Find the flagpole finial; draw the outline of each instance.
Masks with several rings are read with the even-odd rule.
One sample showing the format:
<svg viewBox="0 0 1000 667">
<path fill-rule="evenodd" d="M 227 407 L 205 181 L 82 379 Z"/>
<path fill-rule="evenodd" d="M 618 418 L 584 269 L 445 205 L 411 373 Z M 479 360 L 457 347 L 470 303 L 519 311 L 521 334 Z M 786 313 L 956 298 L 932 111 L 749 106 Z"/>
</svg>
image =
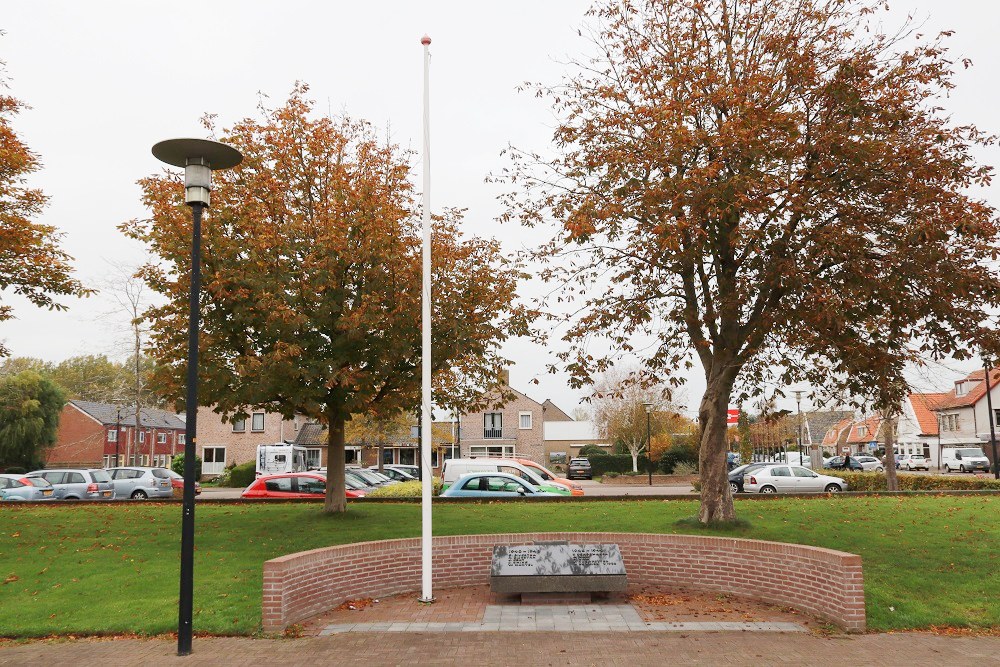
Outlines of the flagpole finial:
<svg viewBox="0 0 1000 667">
<path fill-rule="evenodd" d="M 427 35 L 425 34 L 421 39 L 421 44 L 425 46 L 427 46 L 431 44 L 431 38 Z"/>
</svg>

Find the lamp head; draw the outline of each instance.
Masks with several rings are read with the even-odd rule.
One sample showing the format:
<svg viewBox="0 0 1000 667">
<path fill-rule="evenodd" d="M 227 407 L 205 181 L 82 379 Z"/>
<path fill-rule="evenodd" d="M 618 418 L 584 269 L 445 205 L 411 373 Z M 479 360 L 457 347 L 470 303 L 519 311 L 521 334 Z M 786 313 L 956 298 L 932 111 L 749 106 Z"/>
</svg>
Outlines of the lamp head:
<svg viewBox="0 0 1000 667">
<path fill-rule="evenodd" d="M 203 139 L 183 138 L 160 141 L 152 147 L 152 153 L 158 159 L 170 165 L 185 168 L 186 203 L 210 206 L 211 171 L 228 168 L 238 165 L 242 160 L 242 154 L 234 148 L 222 143 Z"/>
</svg>

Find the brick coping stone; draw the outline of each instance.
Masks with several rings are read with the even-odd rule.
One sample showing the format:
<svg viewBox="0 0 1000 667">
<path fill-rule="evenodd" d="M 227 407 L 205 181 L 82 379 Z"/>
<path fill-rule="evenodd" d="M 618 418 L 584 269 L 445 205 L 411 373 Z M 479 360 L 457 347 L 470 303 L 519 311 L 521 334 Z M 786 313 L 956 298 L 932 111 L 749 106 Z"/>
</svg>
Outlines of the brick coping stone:
<svg viewBox="0 0 1000 667">
<path fill-rule="evenodd" d="M 521 545 L 539 541 L 565 540 L 574 543 L 618 543 L 630 584 L 670 587 L 677 586 L 721 592 L 788 606 L 832 622 L 849 632 L 863 632 L 866 622 L 861 556 L 819 547 L 740 538 L 672 534 L 556 532 L 443 536 L 433 538 L 433 578 L 435 590 L 488 584 L 493 547 L 498 544 Z M 419 537 L 338 545 L 290 554 L 264 562 L 263 572 L 262 620 L 264 632 L 277 633 L 292 625 L 329 610 L 349 599 L 386 597 L 420 590 L 421 546 Z"/>
</svg>

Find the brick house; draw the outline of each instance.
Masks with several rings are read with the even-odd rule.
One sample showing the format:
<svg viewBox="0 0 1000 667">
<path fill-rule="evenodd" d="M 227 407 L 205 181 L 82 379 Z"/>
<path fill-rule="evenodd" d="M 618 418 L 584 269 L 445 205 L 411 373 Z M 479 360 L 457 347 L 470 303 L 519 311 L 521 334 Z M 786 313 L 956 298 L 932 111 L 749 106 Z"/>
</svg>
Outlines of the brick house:
<svg viewBox="0 0 1000 667">
<path fill-rule="evenodd" d="M 558 421 L 574 421 L 548 399 L 540 403 L 509 386 L 509 371 L 503 370 L 502 375 L 504 390 L 515 397 L 500 407 L 461 415 L 460 420 L 460 457 L 515 457 L 527 458 L 543 465 L 549 463 L 545 447 L 544 423 Z"/>
<path fill-rule="evenodd" d="M 173 413 L 155 408 L 142 408 L 137 429 L 134 407 L 78 400 L 71 400 L 65 404 L 60 416 L 56 443 L 46 454 L 46 467 L 111 467 L 115 465 L 169 466 L 174 455 L 183 451 L 185 440 L 185 423 L 183 418 Z"/>
<path fill-rule="evenodd" d="M 988 406 L 986 375 L 984 370 L 978 370 L 955 382 L 953 390 L 941 395 L 931 410 L 936 414 L 940 425 L 941 447 L 956 446 L 978 447 L 983 449 L 992 465 L 992 449 L 989 445 L 991 435 L 990 431 L 991 421 L 995 432 L 1000 435 L 1000 369 L 992 369 L 988 383 L 990 400 L 993 410 L 991 415 Z M 932 459 L 935 463 L 940 459 L 935 459 L 932 451 Z"/>
<path fill-rule="evenodd" d="M 280 414 L 261 410 L 252 410 L 249 418 L 236 421 L 223 421 L 223 417 L 210 407 L 199 407 L 197 427 L 197 454 L 203 461 L 202 475 L 211 476 L 221 474 L 228 465 L 241 464 L 255 460 L 258 445 L 265 445 L 295 441 L 297 434 L 306 423 L 304 416 L 287 421 Z"/>
</svg>

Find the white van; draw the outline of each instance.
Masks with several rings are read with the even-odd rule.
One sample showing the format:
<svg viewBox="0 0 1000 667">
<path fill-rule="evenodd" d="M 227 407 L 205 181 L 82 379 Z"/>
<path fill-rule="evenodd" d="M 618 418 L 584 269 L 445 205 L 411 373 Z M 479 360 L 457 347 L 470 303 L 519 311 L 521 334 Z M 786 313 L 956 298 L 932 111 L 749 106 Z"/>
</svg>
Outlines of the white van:
<svg viewBox="0 0 1000 667">
<path fill-rule="evenodd" d="M 298 445 L 291 445 L 278 443 L 271 445 L 258 445 L 257 449 L 256 472 L 257 477 L 267 475 L 307 471 L 306 454 L 306 448 Z"/>
<path fill-rule="evenodd" d="M 565 485 L 557 482 L 543 479 L 534 471 L 530 468 L 510 459 L 478 458 L 471 459 L 446 459 L 441 472 L 442 485 L 449 486 L 464 474 L 480 472 L 501 472 L 515 475 L 540 488 L 544 491 L 556 492 L 564 495 L 570 493 L 571 489 Z"/>
<path fill-rule="evenodd" d="M 944 470 L 951 472 L 955 471 L 966 472 L 973 472 L 978 469 L 989 471 L 989 461 L 981 448 L 975 447 L 958 447 L 942 449 L 941 465 Z"/>
</svg>

